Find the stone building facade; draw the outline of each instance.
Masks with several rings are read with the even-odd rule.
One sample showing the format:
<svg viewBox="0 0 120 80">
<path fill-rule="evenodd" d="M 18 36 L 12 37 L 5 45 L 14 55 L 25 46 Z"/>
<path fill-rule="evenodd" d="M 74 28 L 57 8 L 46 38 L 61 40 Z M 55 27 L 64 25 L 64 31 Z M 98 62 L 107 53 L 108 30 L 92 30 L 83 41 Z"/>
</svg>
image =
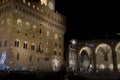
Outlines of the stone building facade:
<svg viewBox="0 0 120 80">
<path fill-rule="evenodd" d="M 65 17 L 59 13 L 55 10 L 55 0 L 9 0 L 0 0 L 0 70 L 9 70 L 7 69 L 14 70 L 19 70 L 38 71 L 59 71 L 62 65 L 64 52 L 64 34 L 66 29 L 65 25 L 66 25 L 65 21 Z"/>
<path fill-rule="evenodd" d="M 120 72 L 120 40 L 118 39 L 98 39 L 96 40 L 72 40 L 72 41 L 69 45 L 69 51 L 68 49 L 69 54 L 68 59 L 68 66 L 69 64 L 68 68 L 70 72 L 84 73 L 87 72 L 85 73 L 94 72 Z"/>
</svg>

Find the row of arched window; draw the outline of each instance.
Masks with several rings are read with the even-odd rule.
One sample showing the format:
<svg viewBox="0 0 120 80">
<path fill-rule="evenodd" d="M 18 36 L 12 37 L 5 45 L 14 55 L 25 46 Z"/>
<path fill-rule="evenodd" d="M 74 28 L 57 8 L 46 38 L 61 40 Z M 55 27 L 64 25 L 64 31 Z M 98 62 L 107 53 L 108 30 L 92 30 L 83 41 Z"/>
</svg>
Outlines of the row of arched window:
<svg viewBox="0 0 120 80">
<path fill-rule="evenodd" d="M 20 40 L 16 39 L 14 45 L 15 47 L 19 47 L 20 43 Z M 24 49 L 27 49 L 28 48 L 28 44 L 27 41 L 24 41 L 23 46 Z M 32 43 L 31 46 L 31 50 L 35 50 L 35 46 L 36 47 L 34 43 Z M 40 43 L 39 46 L 40 48 Z M 38 49 L 40 49 L 39 47 Z"/>
</svg>

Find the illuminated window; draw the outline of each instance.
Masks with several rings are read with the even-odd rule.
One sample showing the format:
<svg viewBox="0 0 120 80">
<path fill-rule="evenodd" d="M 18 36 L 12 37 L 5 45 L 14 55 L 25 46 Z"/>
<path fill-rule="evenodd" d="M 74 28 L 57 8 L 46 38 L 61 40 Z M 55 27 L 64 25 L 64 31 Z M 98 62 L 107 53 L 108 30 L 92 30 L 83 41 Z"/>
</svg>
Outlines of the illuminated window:
<svg viewBox="0 0 120 80">
<path fill-rule="evenodd" d="M 20 19 L 18 19 L 17 22 L 18 25 L 22 24 L 22 20 Z"/>
<path fill-rule="evenodd" d="M 55 35 L 55 39 L 58 39 L 58 35 L 56 33 Z"/>
<path fill-rule="evenodd" d="M 19 47 L 19 40 L 15 40 L 15 44 L 14 45 L 15 47 Z"/>
<path fill-rule="evenodd" d="M 36 25 L 33 25 L 33 28 L 36 29 Z"/>
<path fill-rule="evenodd" d="M 37 7 L 37 10 L 39 10 L 39 7 Z"/>
<path fill-rule="evenodd" d="M 25 42 L 24 41 L 23 48 L 27 49 L 27 42 Z"/>
<path fill-rule="evenodd" d="M 47 37 L 49 37 L 49 31 L 47 31 Z"/>
<path fill-rule="evenodd" d="M 112 70 L 113 70 L 113 64 L 109 64 L 109 69 Z"/>
<path fill-rule="evenodd" d="M 117 65 L 119 66 L 117 66 L 120 71 L 120 64 Z"/>
<path fill-rule="evenodd" d="M 41 5 L 45 4 L 44 5 L 46 6 L 47 4 L 47 0 L 41 0 Z"/>
<path fill-rule="evenodd" d="M 35 5 L 33 5 L 33 8 L 35 8 Z"/>
<path fill-rule="evenodd" d="M 30 6 L 30 2 L 28 2 L 28 6 Z"/>
<path fill-rule="evenodd" d="M 41 12 L 43 12 L 43 9 L 41 9 Z"/>
<path fill-rule="evenodd" d="M 30 26 L 30 23 L 28 22 L 24 23 L 28 26 Z"/>
<path fill-rule="evenodd" d="M 23 3 L 25 3 L 25 0 L 23 0 Z"/>
<path fill-rule="evenodd" d="M 100 64 L 99 68 L 101 69 L 105 69 L 105 65 L 104 64 Z"/>
</svg>

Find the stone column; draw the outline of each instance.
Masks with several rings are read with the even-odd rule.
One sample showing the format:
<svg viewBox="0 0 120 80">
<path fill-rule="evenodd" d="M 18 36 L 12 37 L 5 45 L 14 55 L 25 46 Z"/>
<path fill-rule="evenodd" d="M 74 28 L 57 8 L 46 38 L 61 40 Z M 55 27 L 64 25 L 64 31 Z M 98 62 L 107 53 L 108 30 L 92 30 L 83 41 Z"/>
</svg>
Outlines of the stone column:
<svg viewBox="0 0 120 80">
<path fill-rule="evenodd" d="M 118 71 L 117 66 L 117 56 L 115 51 L 113 50 L 112 56 L 113 58 L 113 68 L 114 72 L 117 72 Z"/>
<path fill-rule="evenodd" d="M 96 55 L 93 50 L 93 66 L 94 70 L 93 68 L 94 72 L 96 72 Z"/>
</svg>

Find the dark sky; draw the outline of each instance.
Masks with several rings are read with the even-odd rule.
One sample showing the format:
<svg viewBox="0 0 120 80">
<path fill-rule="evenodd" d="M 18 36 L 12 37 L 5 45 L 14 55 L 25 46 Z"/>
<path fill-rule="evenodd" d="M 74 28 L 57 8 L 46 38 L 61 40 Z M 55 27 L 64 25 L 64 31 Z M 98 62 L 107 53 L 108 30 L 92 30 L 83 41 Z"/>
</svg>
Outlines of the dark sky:
<svg viewBox="0 0 120 80">
<path fill-rule="evenodd" d="M 58 11 L 65 16 L 66 16 L 67 25 L 66 26 L 65 40 L 68 40 L 73 38 L 82 39 L 95 39 L 113 38 L 117 37 L 117 33 L 119 36 L 120 31 L 119 26 L 120 28 L 120 14 L 119 9 L 120 11 L 119 5 L 117 3 L 119 2 L 111 2 L 103 1 L 105 2 L 95 1 L 88 1 L 90 2 L 79 0 L 56 0 L 56 10 Z M 74 2 L 75 1 L 77 2 Z"/>
</svg>

